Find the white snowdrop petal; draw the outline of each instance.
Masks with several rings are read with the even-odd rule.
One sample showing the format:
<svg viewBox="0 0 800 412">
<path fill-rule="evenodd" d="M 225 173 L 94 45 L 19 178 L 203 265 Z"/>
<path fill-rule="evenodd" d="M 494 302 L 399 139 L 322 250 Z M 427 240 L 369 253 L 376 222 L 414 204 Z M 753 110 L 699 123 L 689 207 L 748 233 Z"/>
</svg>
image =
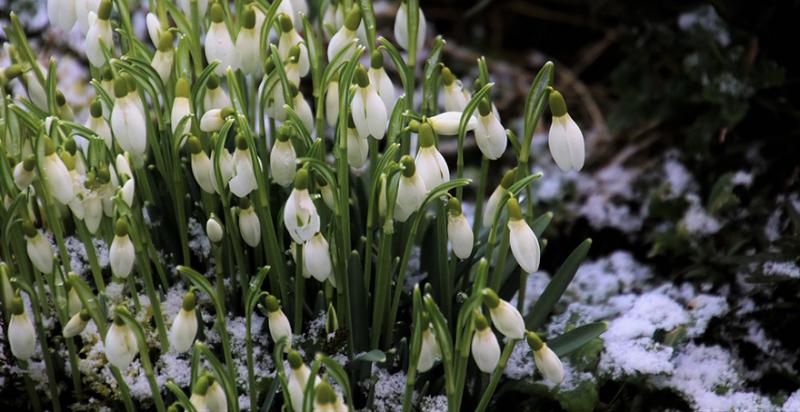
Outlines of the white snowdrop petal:
<svg viewBox="0 0 800 412">
<path fill-rule="evenodd" d="M 12 315 L 9 324 L 7 334 L 10 347 L 12 354 L 17 358 L 21 360 L 26 360 L 32 357 L 35 351 L 36 345 L 36 336 L 33 325 L 27 315 L 24 313 L 17 315 Z"/>
<path fill-rule="evenodd" d="M 497 330 L 507 337 L 515 339 L 520 339 L 524 338 L 525 330 L 524 320 L 518 310 L 506 301 L 500 300 L 499 304 L 496 308 L 490 309 L 490 313 L 493 323 Z"/>
<path fill-rule="evenodd" d="M 60 203 L 65 205 L 69 203 L 75 196 L 72 178 L 67 168 L 61 159 L 57 154 L 54 153 L 45 157 L 43 164 L 44 172 L 46 176 L 47 187 L 49 191 Z"/>
<path fill-rule="evenodd" d="M 331 276 L 332 270 L 332 265 L 328 241 L 323 237 L 321 233 L 318 233 L 303 245 L 303 263 L 305 271 L 319 281 L 323 282 Z"/>
<path fill-rule="evenodd" d="M 270 154 L 270 167 L 274 181 L 281 186 L 286 187 L 290 185 L 294 179 L 296 167 L 296 153 L 290 141 L 285 141 L 285 143 L 277 139 Z"/>
<path fill-rule="evenodd" d="M 113 365 L 122 370 L 126 370 L 130 363 L 135 357 L 138 351 L 138 346 L 134 333 L 125 325 L 119 325 L 112 323 L 107 332 L 104 343 L 105 353 L 107 360 Z"/>
<path fill-rule="evenodd" d="M 534 352 L 535 365 L 545 378 L 553 383 L 557 384 L 562 382 L 564 378 L 564 372 L 562 363 L 556 354 L 544 343 L 543 346 L 538 350 Z"/>
<path fill-rule="evenodd" d="M 53 255 L 54 251 L 52 247 L 45 237 L 38 233 L 33 238 L 26 238 L 26 250 L 31 261 L 38 271 L 47 274 L 51 274 L 53 270 Z"/>
<path fill-rule="evenodd" d="M 250 247 L 257 247 L 259 244 L 261 239 L 260 222 L 256 214 L 251 207 L 245 210 L 241 210 L 239 214 L 239 227 L 242 238 Z"/>
<path fill-rule="evenodd" d="M 368 138 L 359 136 L 355 129 L 347 129 L 347 146 L 348 164 L 354 168 L 360 168 L 367 162 L 369 151 L 369 147 Z"/>
<path fill-rule="evenodd" d="M 353 122 L 359 135 L 365 138 L 369 136 L 370 132 L 370 125 L 367 118 L 366 107 L 367 102 L 365 101 L 366 97 L 363 92 L 360 90 L 355 93 L 351 103 L 351 114 L 353 118 Z"/>
<path fill-rule="evenodd" d="M 485 373 L 492 373 L 497 366 L 500 356 L 500 349 L 498 341 L 491 329 L 487 327 L 483 330 L 476 330 L 473 335 L 471 348 L 473 357 L 479 369 Z"/>
<path fill-rule="evenodd" d="M 366 99 L 365 103 L 366 119 L 368 124 L 369 134 L 374 138 L 378 140 L 383 139 L 388 119 L 386 109 L 384 103 L 373 88 L 369 86 L 365 95 Z"/>
<path fill-rule="evenodd" d="M 114 275 L 121 278 L 127 278 L 130 274 L 134 265 L 136 256 L 134 247 L 128 235 L 122 236 L 115 236 L 109 249 L 109 262 Z"/>
<path fill-rule="evenodd" d="M 169 336 L 170 346 L 180 353 L 188 351 L 191 347 L 194 341 L 198 328 L 198 322 L 194 311 L 187 311 L 181 308 L 172 325 L 169 332 Z"/>
<path fill-rule="evenodd" d="M 511 220 L 508 224 L 510 245 L 512 253 L 520 266 L 526 273 L 532 273 L 538 270 L 540 259 L 540 246 L 535 234 L 524 220 L 520 219 L 518 220 Z"/>
<path fill-rule="evenodd" d="M 448 235 L 453 251 L 458 258 L 465 259 L 469 257 L 472 251 L 474 243 L 474 235 L 468 221 L 464 215 L 462 214 L 456 216 L 449 215 L 447 229 Z"/>
<path fill-rule="evenodd" d="M 287 345 L 291 347 L 292 334 L 292 330 L 288 319 L 281 309 L 268 314 L 268 323 L 270 334 L 274 342 L 278 342 L 282 338 L 286 336 L 288 340 Z"/>
</svg>

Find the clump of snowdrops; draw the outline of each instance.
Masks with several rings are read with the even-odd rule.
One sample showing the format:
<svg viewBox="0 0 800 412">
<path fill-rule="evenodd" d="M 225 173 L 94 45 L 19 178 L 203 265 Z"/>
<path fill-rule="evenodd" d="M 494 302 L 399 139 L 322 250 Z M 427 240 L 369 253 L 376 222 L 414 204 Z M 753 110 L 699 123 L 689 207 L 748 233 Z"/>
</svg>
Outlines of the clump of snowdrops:
<svg viewBox="0 0 800 412">
<path fill-rule="evenodd" d="M 103 339 L 103 356 L 118 385 L 111 396 L 129 412 L 136 408 L 123 375 L 137 357 L 151 387 L 155 410 L 238 411 L 241 396 L 248 398 L 251 409 L 283 404 L 286 410 L 352 410 L 369 402 L 353 383 L 369 380 L 371 363 L 407 373 L 402 410 L 416 408 L 415 390 L 446 395 L 449 410 L 487 409 L 515 344 L 529 344 L 541 375 L 556 384 L 565 377 L 560 358 L 606 330 L 603 323 L 584 325 L 554 337 L 538 334 L 590 247 L 588 238 L 565 261 L 526 318 L 507 300 L 525 301 L 526 275 L 537 270 L 546 242 L 540 239 L 553 214 L 536 211 L 529 184 L 536 179 L 528 162 L 532 136 L 547 107 L 552 115 L 549 138 L 550 151 L 561 170 L 580 170 L 584 162 L 583 137 L 552 82 L 554 66 L 547 62 L 536 76 L 525 103 L 523 131 L 506 130 L 491 100 L 492 83 L 484 58 L 477 60 L 480 75 L 468 89 L 441 59 L 445 40 L 428 36 L 425 18 L 417 0 L 399 3 L 392 39 L 377 36 L 372 1 L 330 0 L 310 9 L 304 0 L 209 2 L 153 0 L 146 18 L 149 40 L 136 39 L 126 2 L 48 0 L 48 15 L 55 30 L 81 30 L 95 95 L 85 122 L 78 121 L 56 83 L 56 59 L 40 66 L 13 12 L 6 47 L 13 64 L 2 69 L 0 85 L 22 82 L 26 95 L 4 97 L 0 113 L 0 184 L 2 236 L 0 278 L 7 344 L 23 371 L 33 356 L 43 359 L 49 384 L 46 395 L 54 412 L 91 395 L 81 377 L 82 331 L 92 322 Z M 319 310 L 327 313 L 326 332 L 344 337 L 345 365 L 323 352 L 312 353 L 293 344 Z M 171 351 L 191 356 L 191 385 L 159 384 L 152 368 L 158 357 Z M 247 376 L 237 376 L 226 321 L 230 314 L 247 318 Z M 274 345 L 275 378 L 255 374 L 251 335 L 269 332 Z M 412 250 L 424 241 L 434 263 L 423 283 L 405 290 Z M 214 259 L 199 259 L 190 251 L 189 218 L 204 221 Z M 91 272 L 85 277 L 73 272 L 66 237 L 82 241 Z M 214 316 L 220 344 L 212 346 L 197 339 L 205 326 L 198 312 L 202 298 Z M 465 178 L 464 146 L 472 138 L 483 155 L 477 182 Z M 167 291 L 180 281 L 190 285 L 178 313 L 166 314 L 161 306 Z M 458 142 L 454 169 L 437 148 L 447 140 Z M 95 239 L 109 243 L 110 271 L 100 266 Z M 249 330 L 254 312 L 267 318 L 268 330 Z M 138 318 L 140 292 L 149 299 L 150 317 Z M 34 408 L 42 407 L 29 377 L 23 381 Z M 465 192 L 472 196 L 475 214 L 468 217 L 462 209 Z M 62 333 L 48 333 L 42 319 L 53 317 Z M 516 167 L 502 171 L 500 157 L 516 158 Z M 60 394 L 58 381 L 66 373 L 72 390 Z M 106 293 L 112 285 L 123 293 L 113 305 Z M 489 175 L 504 175 L 499 187 L 488 187 Z"/>
</svg>

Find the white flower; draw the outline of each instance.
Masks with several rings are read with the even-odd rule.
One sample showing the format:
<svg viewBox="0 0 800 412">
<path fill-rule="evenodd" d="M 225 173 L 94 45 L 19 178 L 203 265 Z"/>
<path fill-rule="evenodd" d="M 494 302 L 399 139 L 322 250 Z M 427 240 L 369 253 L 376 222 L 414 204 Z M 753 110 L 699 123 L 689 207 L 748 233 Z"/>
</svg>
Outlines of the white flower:
<svg viewBox="0 0 800 412">
<path fill-rule="evenodd" d="M 36 335 L 32 324 L 26 312 L 21 298 L 16 296 L 10 304 L 11 317 L 9 323 L 7 333 L 9 343 L 12 354 L 17 358 L 21 360 L 26 360 L 32 357 L 36 348 Z"/>
<path fill-rule="evenodd" d="M 446 112 L 463 112 L 471 98 L 469 92 L 464 89 L 462 84 L 447 67 L 443 67 L 441 71 L 443 86 L 443 93 L 444 107 Z"/>
<path fill-rule="evenodd" d="M 84 221 L 90 233 L 95 234 L 102 220 L 103 214 L 103 199 L 94 191 L 90 191 L 84 198 Z"/>
<path fill-rule="evenodd" d="M 322 380 L 315 386 L 314 412 L 339 412 L 343 406 L 345 411 L 348 410 L 341 399 L 327 381 Z"/>
<path fill-rule="evenodd" d="M 109 249 L 109 262 L 114 275 L 121 278 L 127 278 L 130 274 L 134 265 L 136 257 L 136 252 L 133 244 L 128 234 L 128 228 L 127 223 L 122 219 L 118 219 L 115 225 L 115 236 Z"/>
<path fill-rule="evenodd" d="M 549 98 L 551 111 L 553 114 L 552 122 L 549 133 L 548 141 L 551 154 L 558 167 L 563 171 L 575 170 L 580 171 L 584 164 L 585 156 L 585 148 L 583 136 L 581 130 L 567 112 L 565 103 L 563 97 L 559 92 L 554 90 L 550 94 Z"/>
<path fill-rule="evenodd" d="M 462 112 L 444 112 L 428 119 L 436 133 L 440 135 L 453 136 L 457 135 L 460 122 L 462 116 Z M 478 123 L 476 118 L 472 115 L 467 123 L 466 131 L 470 131 L 476 128 Z"/>
<path fill-rule="evenodd" d="M 118 143 L 123 150 L 129 152 L 136 158 L 143 158 L 147 149 L 147 141 L 146 122 L 143 113 L 138 107 L 136 100 L 132 99 L 126 98 L 129 94 L 128 83 L 122 76 L 114 81 L 115 104 L 112 110 L 111 119 L 111 126 Z"/>
<path fill-rule="evenodd" d="M 341 1 L 329 1 L 324 11 L 322 21 L 326 38 L 328 38 L 337 30 L 335 29 L 344 25 L 344 8 Z"/>
<path fill-rule="evenodd" d="M 157 16 L 153 12 L 148 12 L 145 19 L 148 35 L 151 41 L 154 46 L 158 46 L 159 42 L 159 34 L 162 30 L 162 26 Z"/>
<path fill-rule="evenodd" d="M 328 62 L 332 62 L 337 54 L 349 44 L 357 39 L 357 32 L 361 19 L 361 15 L 359 7 L 353 7 L 348 13 L 343 24 L 330 40 L 327 51 Z"/>
<path fill-rule="evenodd" d="M 477 125 L 474 133 L 477 145 L 485 157 L 491 160 L 495 160 L 502 156 L 506 149 L 508 141 L 505 130 L 497 117 L 493 111 L 490 103 L 484 98 L 479 105 L 479 115 Z"/>
<path fill-rule="evenodd" d="M 227 185 L 233 174 L 233 157 L 227 149 L 223 148 L 220 154 L 218 163 L 216 160 L 213 150 L 210 156 L 212 169 L 211 170 L 211 180 L 213 188 L 218 194 L 222 194 L 222 188 L 226 185 Z M 217 173 L 216 168 L 219 167 L 219 171 L 223 186 L 221 189 L 217 184 L 216 173 Z"/>
<path fill-rule="evenodd" d="M 30 154 L 25 160 L 18 163 L 15 167 L 13 173 L 14 182 L 18 189 L 22 191 L 26 190 L 36 177 L 35 169 L 36 165 L 36 161 L 34 156 Z"/>
<path fill-rule="evenodd" d="M 394 34 L 398 45 L 404 49 L 408 50 L 409 41 L 408 24 L 408 5 L 404 0 L 399 7 L 396 16 L 394 26 Z M 419 8 L 418 19 L 418 26 L 416 42 L 416 49 L 417 51 L 421 50 L 424 44 L 427 23 L 426 22 L 424 14 L 421 8 Z"/>
<path fill-rule="evenodd" d="M 371 60 L 371 64 L 368 73 L 370 83 L 376 90 L 379 96 L 384 103 L 387 115 L 391 113 L 394 107 L 396 94 L 394 86 L 384 68 L 384 64 L 383 57 L 380 50 L 376 50 L 372 53 Z"/>
<path fill-rule="evenodd" d="M 212 167 L 210 158 L 205 152 L 199 139 L 194 136 L 189 136 L 186 143 L 186 146 L 190 154 L 191 160 L 191 167 L 193 175 L 198 184 L 202 190 L 208 193 L 214 193 L 214 186 L 212 181 L 215 177 L 212 174 Z"/>
<path fill-rule="evenodd" d="M 365 138 L 369 136 L 379 140 L 384 137 L 388 117 L 386 107 L 374 87 L 370 84 L 369 77 L 365 68 L 360 64 L 355 73 L 355 81 L 358 86 L 351 103 L 351 110 L 354 123 L 360 136 Z"/>
<path fill-rule="evenodd" d="M 295 28 L 295 24 L 292 23 L 292 19 L 286 14 L 278 14 L 278 20 L 281 31 L 278 43 L 278 50 L 279 56 L 285 64 L 290 60 L 291 51 L 296 45 L 299 50 L 299 54 L 297 57 L 297 70 L 301 76 L 305 76 L 309 72 L 310 65 L 307 48 L 304 41 Z M 288 2 L 283 0 L 282 5 Z"/>
<path fill-rule="evenodd" d="M 308 102 L 304 99 L 303 94 L 298 90 L 295 94 L 296 87 L 292 84 L 293 103 L 293 107 L 295 111 L 298 115 L 304 126 L 309 132 L 314 132 L 314 116 Z"/>
<path fill-rule="evenodd" d="M 278 135 L 276 140 L 270 153 L 270 167 L 273 179 L 278 185 L 285 187 L 289 186 L 294 180 L 296 168 L 296 160 L 297 158 L 295 150 L 290 138 L 292 131 L 288 125 L 282 125 L 278 130 Z"/>
<path fill-rule="evenodd" d="M 91 317 L 88 310 L 84 309 L 77 313 L 73 314 L 67 324 L 63 326 L 62 335 L 66 338 L 71 338 L 76 336 L 83 332 L 87 325 Z"/>
<path fill-rule="evenodd" d="M 450 177 L 449 169 L 444 158 L 434 145 L 434 137 L 432 127 L 426 122 L 420 125 L 418 131 L 420 146 L 416 156 L 415 162 L 417 169 L 417 174 L 421 177 L 425 184 L 426 189 L 429 191 L 440 185 L 449 181 Z"/>
<path fill-rule="evenodd" d="M 103 104 L 99 98 L 95 98 L 90 105 L 90 115 L 87 119 L 85 126 L 96 133 L 98 136 L 102 138 L 107 148 L 111 149 L 113 146 L 113 140 L 110 127 L 103 117 Z"/>
<path fill-rule="evenodd" d="M 205 54 L 208 61 L 212 62 L 216 60 L 220 62 L 216 67 L 214 71 L 218 76 L 223 76 L 226 72 L 227 68 L 230 67 L 235 70 L 238 66 L 238 56 L 236 48 L 229 32 L 223 20 L 224 16 L 222 6 L 218 3 L 212 3 L 210 10 L 211 23 L 205 38 Z"/>
<path fill-rule="evenodd" d="M 128 206 L 128 207 L 132 207 L 135 193 L 135 185 L 133 179 L 127 179 L 120 190 L 121 196 L 123 200 Z"/>
<path fill-rule="evenodd" d="M 214 379 L 209 386 L 206 395 L 206 403 L 207 403 L 209 412 L 228 412 L 227 400 L 226 395 L 223 389 L 216 379 Z"/>
<path fill-rule="evenodd" d="M 67 295 L 67 301 L 68 315 L 72 316 L 76 314 L 81 311 L 82 307 L 82 303 L 79 295 L 75 288 L 70 288 Z"/>
<path fill-rule="evenodd" d="M 222 109 L 212 109 L 207 111 L 202 117 L 200 123 L 200 129 L 205 132 L 216 132 L 220 130 L 224 124 L 227 117 L 233 114 L 233 109 L 229 107 L 226 107 Z"/>
<path fill-rule="evenodd" d="M 402 223 L 421 206 L 427 192 L 426 186 L 419 173 L 416 173 L 416 167 L 413 159 L 410 156 L 406 155 L 401 158 L 401 162 L 403 169 L 398 185 L 396 202 L 394 212 L 394 218 Z"/>
<path fill-rule="evenodd" d="M 197 380 L 192 390 L 192 394 L 189 401 L 197 412 L 210 412 L 207 400 L 208 389 L 211 383 L 211 377 L 208 375 L 202 375 Z"/>
<path fill-rule="evenodd" d="M 243 198 L 240 200 L 239 221 L 239 230 L 244 241 L 251 247 L 256 247 L 259 245 L 261 237 L 260 224 L 258 217 L 247 198 Z"/>
<path fill-rule="evenodd" d="M 523 218 L 519 205 L 516 199 L 512 198 L 507 201 L 509 216 L 509 220 L 508 224 L 510 245 L 512 253 L 520 266 L 526 273 L 532 273 L 538 270 L 540 259 L 540 249 L 539 242 L 534 232 Z"/>
<path fill-rule="evenodd" d="M 191 117 L 184 123 L 184 127 L 179 131 L 178 128 L 182 119 L 192 114 L 191 103 L 189 96 L 189 83 L 184 77 L 179 77 L 176 83 L 175 99 L 173 101 L 171 116 L 171 128 L 173 135 L 177 138 L 181 138 L 190 128 L 192 123 L 193 117 Z"/>
<path fill-rule="evenodd" d="M 242 198 L 248 195 L 257 188 L 257 183 L 254 168 L 252 161 L 251 153 L 247 145 L 247 141 L 243 135 L 238 135 L 236 139 L 237 147 L 233 158 L 234 168 L 234 175 L 229 182 L 229 187 L 232 193 L 238 197 Z"/>
<path fill-rule="evenodd" d="M 284 225 L 294 241 L 301 244 L 311 239 L 314 235 L 320 231 L 320 219 L 315 206 L 308 191 L 308 183 L 309 178 L 307 170 L 302 169 L 296 172 L 294 183 L 294 188 L 286 202 L 284 209 Z"/>
<path fill-rule="evenodd" d="M 435 363 L 441 358 L 441 351 L 435 335 L 429 325 L 424 325 L 425 328 L 422 333 L 420 354 L 417 365 L 417 369 L 420 374 L 431 369 Z"/>
<path fill-rule="evenodd" d="M 505 173 L 500 183 L 490 196 L 486 204 L 482 220 L 483 226 L 489 228 L 493 225 L 496 212 L 500 206 L 500 202 L 503 201 L 505 196 L 508 191 L 507 189 L 514 183 L 515 177 L 515 168 Z"/>
<path fill-rule="evenodd" d="M 361 137 L 354 127 L 348 127 L 346 131 L 347 141 L 347 152 L 348 164 L 352 167 L 357 169 L 363 167 L 367 160 L 369 153 L 369 146 L 368 137 Z"/>
<path fill-rule="evenodd" d="M 33 68 L 23 73 L 22 78 L 27 88 L 27 92 L 30 99 L 37 107 L 44 110 L 48 110 L 47 99 L 47 95 L 43 86 L 36 75 Z M 46 73 L 46 70 L 40 65 L 40 70 Z"/>
<path fill-rule="evenodd" d="M 43 162 L 43 170 L 48 190 L 58 202 L 65 205 L 69 203 L 75 196 L 72 178 L 66 166 L 61 158 L 56 154 L 51 140 L 47 137 L 44 142 L 45 146 L 45 156 Z"/>
<path fill-rule="evenodd" d="M 562 363 L 556 354 L 533 332 L 528 332 L 527 337 L 527 341 L 534 354 L 535 365 L 545 378 L 553 383 L 557 384 L 562 382 L 564 378 L 564 372 Z"/>
<path fill-rule="evenodd" d="M 288 377 L 288 388 L 291 405 L 294 411 L 303 411 L 302 407 L 304 398 L 304 391 L 311 374 L 310 370 L 304 363 L 299 353 L 293 350 L 289 350 L 288 356 L 288 360 L 291 370 Z"/>
<path fill-rule="evenodd" d="M 157 72 L 164 83 L 168 82 L 171 74 L 175 55 L 173 44 L 173 36 L 171 32 L 167 31 L 161 33 L 157 49 L 151 62 L 153 69 Z"/>
<path fill-rule="evenodd" d="M 173 322 L 169 332 L 169 341 L 171 346 L 179 353 L 188 351 L 191 347 L 194 341 L 198 328 L 198 324 L 195 310 L 196 302 L 195 294 L 190 290 L 184 297 L 182 306 Z"/>
<path fill-rule="evenodd" d="M 209 1 L 207 0 L 197 0 L 197 12 L 200 19 L 203 19 L 208 9 Z M 178 0 L 178 4 L 184 14 L 188 18 L 192 16 L 191 9 L 191 0 Z"/>
<path fill-rule="evenodd" d="M 460 203 L 457 198 L 453 197 L 448 201 L 448 210 L 449 208 L 447 227 L 448 238 L 453 249 L 454 254 L 462 260 L 467 258 L 471 255 L 474 243 L 474 234 L 467 219 L 462 212 Z"/>
<path fill-rule="evenodd" d="M 50 24 L 64 31 L 70 31 L 76 22 L 75 0 L 47 0 L 47 13 Z"/>
<path fill-rule="evenodd" d="M 261 74 L 261 52 L 259 47 L 260 37 L 260 32 L 256 31 L 256 14 L 253 6 L 247 7 L 242 18 L 242 26 L 236 38 L 236 48 L 239 53 L 239 67 L 243 73 L 258 76 Z"/>
<path fill-rule="evenodd" d="M 38 271 L 45 274 L 51 274 L 53 270 L 53 248 L 45 237 L 29 223 L 24 223 L 23 228 L 26 239 L 26 249 L 31 262 Z"/>
<path fill-rule="evenodd" d="M 90 27 L 89 20 L 89 12 L 97 13 L 100 5 L 100 0 L 75 0 L 75 12 L 77 23 L 82 34 L 86 35 Z"/>
<path fill-rule="evenodd" d="M 488 288 L 483 289 L 484 302 L 489 309 L 492 321 L 497 330 L 507 337 L 514 339 L 522 339 L 525 334 L 525 326 L 523 318 L 517 309 L 506 301 L 499 298 L 495 292 Z"/>
<path fill-rule="evenodd" d="M 207 221 L 206 228 L 206 233 L 210 241 L 214 243 L 220 243 L 223 239 L 224 235 L 224 231 L 222 226 L 216 216 L 212 213 Z"/>
<path fill-rule="evenodd" d="M 317 233 L 309 240 L 303 244 L 303 264 L 305 271 L 316 279 L 321 282 L 325 282 L 326 279 L 330 279 L 332 283 L 334 283 L 332 275 L 332 266 L 329 245 L 327 241 L 321 233 Z"/>
<path fill-rule="evenodd" d="M 113 30 L 109 20 L 112 9 L 112 5 L 110 0 L 103 0 L 99 3 L 97 14 L 93 12 L 89 12 L 88 18 L 89 28 L 86 34 L 85 43 L 86 54 L 88 59 L 93 66 L 100 67 L 106 63 L 105 55 L 102 48 L 113 49 Z"/>
<path fill-rule="evenodd" d="M 292 336 L 292 330 L 288 319 L 280 307 L 278 300 L 273 295 L 268 295 L 265 301 L 268 314 L 268 323 L 270 334 L 274 342 L 278 342 L 282 338 L 287 337 L 287 350 L 291 346 Z"/>
<path fill-rule="evenodd" d="M 136 337 L 134 333 L 118 315 L 112 323 L 109 328 L 104 341 L 105 353 L 107 360 L 113 365 L 122 370 L 126 369 L 130 363 L 135 357 L 138 351 L 138 345 Z"/>
<path fill-rule="evenodd" d="M 500 354 L 500 349 L 498 341 L 488 324 L 485 318 L 480 313 L 476 312 L 475 317 L 476 328 L 472 340 L 471 346 L 473 358 L 481 371 L 485 373 L 492 373 L 498 365 Z"/>
<path fill-rule="evenodd" d="M 217 75 L 212 73 L 206 82 L 206 91 L 204 97 L 204 107 L 206 111 L 213 109 L 222 109 L 231 106 L 231 101 L 225 90 L 220 85 L 220 79 Z"/>
<path fill-rule="evenodd" d="M 330 127 L 334 127 L 338 121 L 339 111 L 339 90 L 338 73 L 337 77 L 330 81 L 327 86 L 325 98 L 325 110 L 326 122 Z"/>
</svg>

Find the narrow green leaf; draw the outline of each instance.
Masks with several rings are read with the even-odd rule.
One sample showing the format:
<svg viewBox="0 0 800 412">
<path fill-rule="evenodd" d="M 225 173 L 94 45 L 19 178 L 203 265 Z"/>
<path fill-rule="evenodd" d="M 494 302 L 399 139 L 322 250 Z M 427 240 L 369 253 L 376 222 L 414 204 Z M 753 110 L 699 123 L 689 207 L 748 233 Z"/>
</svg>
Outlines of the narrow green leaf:
<svg viewBox="0 0 800 412">
<path fill-rule="evenodd" d="M 555 338 L 549 340 L 547 344 L 556 354 L 557 356 L 562 357 L 578 349 L 588 342 L 604 333 L 608 328 L 608 322 L 602 321 L 588 324 L 575 328 Z"/>
</svg>

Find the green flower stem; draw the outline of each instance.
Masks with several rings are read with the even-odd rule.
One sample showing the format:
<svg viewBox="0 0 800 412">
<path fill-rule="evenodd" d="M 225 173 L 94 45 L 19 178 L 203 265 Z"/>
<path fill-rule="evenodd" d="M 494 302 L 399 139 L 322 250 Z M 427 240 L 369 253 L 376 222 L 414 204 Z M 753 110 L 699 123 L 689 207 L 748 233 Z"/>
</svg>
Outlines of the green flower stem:
<svg viewBox="0 0 800 412">
<path fill-rule="evenodd" d="M 379 243 L 379 251 L 376 270 L 376 279 L 373 297 L 373 326 L 370 334 L 371 342 L 370 349 L 379 349 L 379 345 L 381 334 L 383 330 L 383 323 L 387 316 L 386 306 L 381 302 L 385 302 L 391 287 L 390 283 L 392 270 L 391 255 L 391 251 L 393 234 L 382 231 Z M 387 329 L 391 329 L 391 325 L 387 325 Z"/>
<path fill-rule="evenodd" d="M 35 389 L 35 386 L 29 374 L 26 372 L 23 376 L 23 378 L 28 395 L 28 399 L 32 402 L 32 409 L 36 412 L 41 412 L 42 408 L 41 403 Z M 28 367 L 28 361 L 19 361 L 19 365 L 20 369 L 27 371 Z"/>
<path fill-rule="evenodd" d="M 225 312 L 225 296 L 226 296 L 224 283 L 223 260 L 223 244 L 212 244 L 212 248 L 214 256 L 215 266 L 215 276 L 216 290 L 217 294 L 220 298 L 220 304 Z"/>
<path fill-rule="evenodd" d="M 298 332 L 302 330 L 303 311 L 303 307 L 305 292 L 305 279 L 303 275 L 304 270 L 303 263 L 303 258 L 302 245 L 300 245 L 296 255 L 295 281 L 295 285 L 292 316 L 294 321 L 293 330 Z"/>
<path fill-rule="evenodd" d="M 489 384 L 485 391 L 484 391 L 479 404 L 475 412 L 483 412 L 487 407 L 499 383 L 499 382 L 509 358 L 519 340 L 514 339 L 510 339 L 506 344 L 500 358 L 498 365 L 491 375 L 491 379 Z"/>
<path fill-rule="evenodd" d="M 452 311 L 452 288 L 453 274 L 450 270 L 450 266 L 448 257 L 447 212 L 447 202 L 440 201 L 437 205 L 436 225 L 437 265 L 439 274 L 440 301 L 443 307 L 443 311 L 445 318 L 450 319 Z M 454 262 L 457 258 L 453 256 L 450 257 Z"/>
<path fill-rule="evenodd" d="M 105 295 L 105 283 L 103 278 L 102 269 L 99 263 L 94 245 L 92 241 L 91 235 L 88 231 L 84 222 L 76 218 L 74 220 L 77 230 L 79 238 L 84 245 L 89 263 L 94 283 L 100 293 Z"/>
<path fill-rule="evenodd" d="M 161 396 L 160 389 L 156 380 L 154 371 L 149 354 L 149 348 L 142 327 L 136 319 L 129 313 L 127 309 L 121 308 L 116 308 L 115 314 L 121 317 L 129 328 L 133 331 L 138 343 L 140 361 L 144 370 L 150 386 L 157 412 L 165 412 L 166 409 L 163 400 Z"/>
<path fill-rule="evenodd" d="M 494 290 L 499 290 L 501 289 L 505 271 L 506 260 L 508 254 L 510 241 L 510 235 L 509 231 L 506 227 L 502 234 L 502 238 L 498 252 L 495 268 L 493 272 L 494 274 L 490 287 Z"/>
<path fill-rule="evenodd" d="M 406 384 L 403 397 L 402 412 L 409 412 L 411 407 L 413 390 L 416 381 L 417 371 L 417 365 L 419 360 L 421 347 L 421 337 L 423 329 L 429 326 L 422 324 L 423 319 L 422 315 L 423 311 L 423 305 L 419 285 L 415 285 L 412 296 L 412 306 L 413 326 L 409 351 L 409 364 L 406 375 Z"/>
<path fill-rule="evenodd" d="M 490 163 L 489 159 L 484 156 L 482 156 L 479 181 L 479 186 L 476 194 L 475 209 L 473 220 L 473 231 L 477 239 L 482 223 L 482 219 L 484 204 L 485 194 L 487 187 L 489 164 Z"/>
<path fill-rule="evenodd" d="M 251 405 L 257 405 L 258 394 L 256 385 L 256 381 L 254 368 L 253 349 L 252 334 L 251 330 L 252 322 L 252 315 L 258 303 L 263 297 L 268 296 L 266 292 L 261 291 L 262 284 L 270 268 L 269 266 L 264 266 L 259 272 L 253 280 L 251 285 L 250 290 L 245 307 L 246 337 L 245 341 L 246 345 L 246 351 L 248 375 L 248 389 Z"/>
</svg>

